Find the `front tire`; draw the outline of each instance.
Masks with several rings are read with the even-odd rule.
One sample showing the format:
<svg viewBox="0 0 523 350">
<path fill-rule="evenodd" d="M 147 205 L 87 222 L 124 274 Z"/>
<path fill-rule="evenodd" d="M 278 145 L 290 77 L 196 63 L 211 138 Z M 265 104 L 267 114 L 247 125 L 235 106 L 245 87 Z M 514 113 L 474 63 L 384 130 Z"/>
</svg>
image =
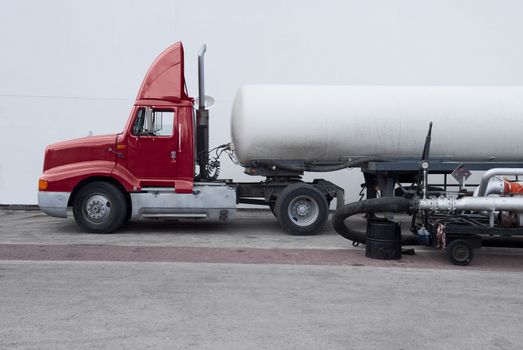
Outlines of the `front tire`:
<svg viewBox="0 0 523 350">
<path fill-rule="evenodd" d="M 127 205 L 123 193 L 112 184 L 105 182 L 94 182 L 88 184 L 81 188 L 75 197 L 73 205 L 73 213 L 76 222 L 84 231 L 94 233 L 111 233 L 120 227 L 125 221 L 127 214 Z"/>
<path fill-rule="evenodd" d="M 312 185 L 301 183 L 297 183 L 285 187 L 280 193 L 276 201 L 274 211 L 277 218 L 281 226 L 290 233 L 294 235 L 309 235 L 317 233 L 324 225 L 328 218 L 329 212 L 329 208 L 327 200 L 323 194 Z"/>
</svg>

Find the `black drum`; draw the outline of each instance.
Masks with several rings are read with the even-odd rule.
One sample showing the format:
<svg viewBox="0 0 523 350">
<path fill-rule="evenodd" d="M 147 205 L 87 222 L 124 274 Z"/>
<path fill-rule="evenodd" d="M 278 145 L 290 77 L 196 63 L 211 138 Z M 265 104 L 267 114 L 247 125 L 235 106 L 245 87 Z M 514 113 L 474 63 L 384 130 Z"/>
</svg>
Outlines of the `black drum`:
<svg viewBox="0 0 523 350">
<path fill-rule="evenodd" d="M 400 224 L 386 219 L 368 219 L 367 225 L 366 256 L 373 259 L 386 260 L 401 259 L 401 228 Z"/>
</svg>

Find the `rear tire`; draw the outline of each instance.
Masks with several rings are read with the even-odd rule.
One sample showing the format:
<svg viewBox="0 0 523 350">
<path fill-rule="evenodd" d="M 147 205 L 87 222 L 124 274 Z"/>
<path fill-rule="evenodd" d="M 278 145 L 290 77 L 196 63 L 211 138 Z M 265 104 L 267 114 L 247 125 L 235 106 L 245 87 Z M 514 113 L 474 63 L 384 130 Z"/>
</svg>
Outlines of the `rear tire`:
<svg viewBox="0 0 523 350">
<path fill-rule="evenodd" d="M 127 214 L 127 205 L 123 193 L 112 184 L 105 182 L 94 182 L 88 184 L 81 188 L 75 197 L 73 205 L 73 213 L 76 222 L 84 231 L 94 233 L 109 233 L 114 231 L 120 227 L 125 221 Z"/>
<path fill-rule="evenodd" d="M 280 224 L 285 230 L 294 235 L 311 235 L 317 233 L 324 225 L 328 218 L 329 212 L 329 208 L 327 200 L 323 194 L 317 189 L 311 185 L 302 183 L 297 183 L 285 187 L 280 193 L 276 201 L 274 211 L 277 218 Z"/>
</svg>

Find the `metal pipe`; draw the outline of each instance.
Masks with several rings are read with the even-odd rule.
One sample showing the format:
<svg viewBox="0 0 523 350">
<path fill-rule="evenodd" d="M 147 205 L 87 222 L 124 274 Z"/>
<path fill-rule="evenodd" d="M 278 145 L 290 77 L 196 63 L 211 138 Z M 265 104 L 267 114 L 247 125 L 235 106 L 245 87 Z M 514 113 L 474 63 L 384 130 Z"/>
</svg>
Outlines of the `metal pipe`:
<svg viewBox="0 0 523 350">
<path fill-rule="evenodd" d="M 320 162 L 304 163 L 300 164 L 284 161 L 286 160 L 276 160 L 260 159 L 252 160 L 258 164 L 265 166 L 269 168 L 275 167 L 283 170 L 296 171 L 330 172 L 333 171 L 341 170 L 346 168 L 360 166 L 369 162 L 374 161 L 387 161 L 387 159 L 380 158 L 374 157 L 363 157 L 357 159 L 340 162 L 336 164 L 334 162 L 326 163 L 330 165 L 325 165 L 325 163 Z"/>
<path fill-rule="evenodd" d="M 204 55 L 206 51 L 206 45 L 204 44 L 200 49 L 198 55 L 198 78 L 199 100 L 199 109 L 205 109 L 205 99 L 204 78 Z"/>
<path fill-rule="evenodd" d="M 436 212 L 447 212 L 451 213 L 457 211 L 523 211 L 523 197 L 465 197 L 460 199 L 450 198 L 441 198 L 419 199 L 414 206 L 421 210 L 430 210 Z"/>
<path fill-rule="evenodd" d="M 494 168 L 485 172 L 482 177 L 478 190 L 478 197 L 482 197 L 485 196 L 486 191 L 490 178 L 494 176 L 498 176 L 505 175 L 503 176 L 518 175 L 523 175 L 523 168 Z"/>
<path fill-rule="evenodd" d="M 490 195 L 493 194 L 500 195 L 506 193 L 505 182 L 504 180 L 498 177 L 494 177 L 489 181 L 486 187 L 484 195 L 485 197 Z M 479 187 L 478 187 L 474 190 L 473 196 L 477 198 L 479 191 Z"/>
</svg>

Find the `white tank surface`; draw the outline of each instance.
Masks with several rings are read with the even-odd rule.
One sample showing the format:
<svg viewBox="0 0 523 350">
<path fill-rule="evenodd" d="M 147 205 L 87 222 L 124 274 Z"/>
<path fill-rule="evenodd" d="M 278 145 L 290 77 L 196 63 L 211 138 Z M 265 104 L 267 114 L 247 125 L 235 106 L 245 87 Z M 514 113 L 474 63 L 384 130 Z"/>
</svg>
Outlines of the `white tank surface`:
<svg viewBox="0 0 523 350">
<path fill-rule="evenodd" d="M 232 138 L 238 160 L 244 165 L 255 159 L 284 160 L 300 160 L 320 162 L 335 162 L 348 158 L 368 157 L 420 159 L 430 121 L 434 123 L 433 127 L 430 159 L 464 161 L 523 161 L 523 87 L 519 86 L 324 86 L 254 85 L 242 87 L 238 92 L 233 103 L 231 123 Z"/>
</svg>

